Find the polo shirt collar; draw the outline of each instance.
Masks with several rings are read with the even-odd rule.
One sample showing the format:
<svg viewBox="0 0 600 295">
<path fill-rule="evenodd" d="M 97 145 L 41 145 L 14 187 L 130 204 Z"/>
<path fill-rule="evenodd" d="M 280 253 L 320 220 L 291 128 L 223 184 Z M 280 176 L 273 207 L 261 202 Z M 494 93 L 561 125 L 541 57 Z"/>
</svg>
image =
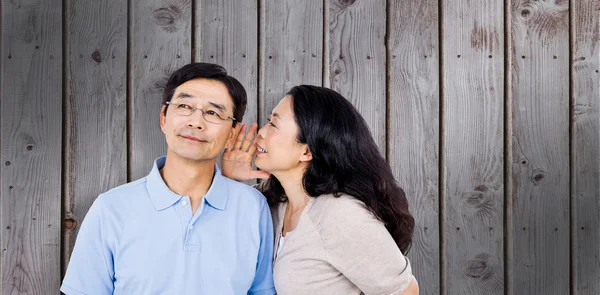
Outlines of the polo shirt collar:
<svg viewBox="0 0 600 295">
<path fill-rule="evenodd" d="M 156 210 L 163 210 L 178 202 L 183 197 L 170 190 L 164 181 L 159 171 L 165 164 L 166 160 L 166 156 L 163 156 L 156 159 L 151 171 L 147 177 L 146 186 L 151 200 Z M 217 165 L 215 165 L 215 174 L 211 185 L 207 193 L 203 199 L 205 201 L 211 206 L 219 210 L 225 210 L 229 193 L 226 180 L 225 179 Z"/>
</svg>

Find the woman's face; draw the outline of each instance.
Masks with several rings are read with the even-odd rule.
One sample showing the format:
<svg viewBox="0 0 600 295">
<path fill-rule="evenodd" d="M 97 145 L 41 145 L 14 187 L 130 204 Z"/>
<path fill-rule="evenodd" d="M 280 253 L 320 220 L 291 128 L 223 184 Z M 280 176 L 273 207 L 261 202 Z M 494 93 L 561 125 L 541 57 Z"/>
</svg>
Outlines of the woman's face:
<svg viewBox="0 0 600 295">
<path fill-rule="evenodd" d="M 274 175 L 295 171 L 302 173 L 307 164 L 312 158 L 307 145 L 297 142 L 298 128 L 292 106 L 292 97 L 288 95 L 282 99 L 274 109 L 269 117 L 269 122 L 259 130 L 256 140 L 257 149 L 255 162 L 257 167 Z"/>
</svg>

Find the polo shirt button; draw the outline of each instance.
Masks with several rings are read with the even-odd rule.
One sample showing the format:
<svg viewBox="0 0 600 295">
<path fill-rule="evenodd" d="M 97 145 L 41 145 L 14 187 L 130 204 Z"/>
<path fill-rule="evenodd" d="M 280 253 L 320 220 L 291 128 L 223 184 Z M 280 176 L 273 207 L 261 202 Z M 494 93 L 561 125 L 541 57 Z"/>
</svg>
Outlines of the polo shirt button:
<svg viewBox="0 0 600 295">
<path fill-rule="evenodd" d="M 186 202 L 185 200 L 181 202 L 182 206 L 186 206 L 187 204 L 187 200 Z"/>
<path fill-rule="evenodd" d="M 189 229 L 191 229 L 189 230 L 193 229 L 193 225 L 189 225 L 188 228 Z"/>
</svg>

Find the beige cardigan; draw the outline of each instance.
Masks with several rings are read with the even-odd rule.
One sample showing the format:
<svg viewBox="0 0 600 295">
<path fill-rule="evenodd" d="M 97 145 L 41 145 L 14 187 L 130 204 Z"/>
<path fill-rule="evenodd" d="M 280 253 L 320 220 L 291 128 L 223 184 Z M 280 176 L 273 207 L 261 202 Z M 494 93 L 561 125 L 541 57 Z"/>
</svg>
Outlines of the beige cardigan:
<svg viewBox="0 0 600 295">
<path fill-rule="evenodd" d="M 281 252 L 277 255 L 283 224 L 283 218 L 287 203 L 282 203 L 271 209 L 273 218 L 275 236 L 274 259 L 274 279 L 277 293 L 281 295 L 294 294 L 326 295 L 347 294 L 401 294 L 408 286 L 413 277 L 410 263 L 401 252 L 382 222 L 377 219 L 365 206 L 364 203 L 353 197 L 346 195 L 337 198 L 330 195 L 324 195 L 317 198 L 311 198 L 301 215 L 297 227 L 292 231 L 287 233 Z"/>
</svg>

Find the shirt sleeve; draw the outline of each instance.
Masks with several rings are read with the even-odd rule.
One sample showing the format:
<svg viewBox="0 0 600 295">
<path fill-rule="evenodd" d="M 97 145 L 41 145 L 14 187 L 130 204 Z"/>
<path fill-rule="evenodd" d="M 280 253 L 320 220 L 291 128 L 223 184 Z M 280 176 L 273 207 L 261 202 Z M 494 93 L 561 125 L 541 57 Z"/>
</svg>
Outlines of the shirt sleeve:
<svg viewBox="0 0 600 295">
<path fill-rule="evenodd" d="M 409 261 L 402 253 L 382 222 L 375 217 L 365 206 L 361 201 L 349 196 L 342 196 L 331 200 L 336 204 L 328 204 L 327 214 L 322 214 L 323 218 L 318 226 L 327 258 L 330 264 L 337 269 L 365 294 L 400 294 L 406 289 L 413 278 L 411 267 Z"/>
<path fill-rule="evenodd" d="M 64 280 L 60 290 L 67 295 L 77 294 L 96 295 L 113 294 L 114 288 L 114 277 L 113 254 L 107 241 L 107 232 L 103 225 L 103 210 L 101 202 L 101 197 L 99 197 L 90 208 L 79 230 L 74 248 L 69 262 Z"/>
<path fill-rule="evenodd" d="M 273 241 L 274 237 L 273 232 L 273 226 L 269 207 L 265 201 L 262 206 L 260 218 L 260 245 L 255 276 L 248 294 L 259 295 L 271 295 L 276 293 L 274 285 L 272 268 L 273 250 Z"/>
</svg>

